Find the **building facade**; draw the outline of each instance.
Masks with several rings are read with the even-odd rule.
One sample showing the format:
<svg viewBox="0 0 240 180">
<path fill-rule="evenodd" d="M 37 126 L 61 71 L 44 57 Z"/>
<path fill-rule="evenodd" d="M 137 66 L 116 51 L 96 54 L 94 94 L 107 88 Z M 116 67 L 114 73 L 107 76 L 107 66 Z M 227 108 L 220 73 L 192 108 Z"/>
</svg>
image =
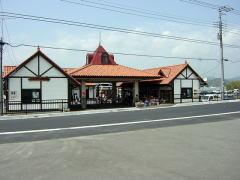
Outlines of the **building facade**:
<svg viewBox="0 0 240 180">
<path fill-rule="evenodd" d="M 154 98 L 158 99 L 160 103 L 178 103 L 191 102 L 195 102 L 199 101 L 200 96 L 199 95 L 200 91 L 200 87 L 205 86 L 206 82 L 199 76 L 187 62 L 183 63 L 185 64 L 181 64 L 172 66 L 162 67 L 143 70 L 146 72 L 153 74 L 157 74 L 161 75 L 161 78 L 148 81 L 142 81 L 140 84 L 141 93 L 141 97 L 146 96 L 151 96 Z"/>
<path fill-rule="evenodd" d="M 193 102 L 199 100 L 199 88 L 207 84 L 203 80 L 193 69 L 187 62 L 183 64 L 171 66 L 140 70 L 120 65 L 115 62 L 114 56 L 110 54 L 100 45 L 93 53 L 87 55 L 85 66 L 78 68 L 61 68 L 53 61 L 48 57 L 39 49 L 30 57 L 17 66 L 4 66 L 5 106 L 6 111 L 43 110 L 56 110 L 86 108 L 90 102 L 98 104 L 109 103 L 113 104 L 120 103 L 130 105 L 134 105 L 135 102 L 154 99 L 160 103 L 172 103 Z"/>
<path fill-rule="evenodd" d="M 65 72 L 56 64 L 49 58 L 38 49 L 33 55 L 24 61 L 18 66 L 14 67 L 5 67 L 4 76 L 5 95 L 7 104 L 6 111 L 29 110 L 41 110 L 68 109 L 69 107 L 68 99 L 70 99 L 72 95 L 72 89 L 77 86 L 79 86 L 79 83 Z"/>
</svg>

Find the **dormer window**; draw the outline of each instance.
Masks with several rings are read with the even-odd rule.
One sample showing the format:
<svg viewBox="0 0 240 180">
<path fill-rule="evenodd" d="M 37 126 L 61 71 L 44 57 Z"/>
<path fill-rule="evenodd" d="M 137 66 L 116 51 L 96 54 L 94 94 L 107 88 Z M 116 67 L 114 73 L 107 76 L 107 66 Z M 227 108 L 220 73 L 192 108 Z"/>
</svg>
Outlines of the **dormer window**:
<svg viewBox="0 0 240 180">
<path fill-rule="evenodd" d="M 86 59 L 86 65 L 91 63 L 89 61 L 89 56 L 87 54 Z"/>
<path fill-rule="evenodd" d="M 162 70 L 160 70 L 158 74 L 159 75 L 163 77 L 166 77 Z"/>
<path fill-rule="evenodd" d="M 103 54 L 102 57 L 102 64 L 108 64 L 108 55 L 107 54 Z"/>
</svg>

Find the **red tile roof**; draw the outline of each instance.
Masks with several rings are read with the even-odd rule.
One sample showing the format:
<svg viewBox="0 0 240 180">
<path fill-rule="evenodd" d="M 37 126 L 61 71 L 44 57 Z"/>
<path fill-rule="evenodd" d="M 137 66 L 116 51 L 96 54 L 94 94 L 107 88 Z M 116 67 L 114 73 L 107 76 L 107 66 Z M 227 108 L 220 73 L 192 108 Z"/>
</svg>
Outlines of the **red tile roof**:
<svg viewBox="0 0 240 180">
<path fill-rule="evenodd" d="M 145 80 L 147 81 L 158 82 L 158 84 L 162 84 L 165 85 L 169 84 L 187 67 L 191 69 L 198 77 L 203 84 L 206 84 L 203 80 L 191 67 L 188 63 L 183 63 L 185 64 L 182 64 L 170 66 L 155 68 L 142 70 L 145 72 L 157 75 L 158 74 L 162 74 L 165 76 L 163 77 L 158 79 L 150 80 Z"/>
<path fill-rule="evenodd" d="M 3 73 L 3 77 L 5 77 L 7 75 L 17 67 L 15 66 L 4 66 Z"/>
<path fill-rule="evenodd" d="M 70 72 L 77 69 L 78 68 L 62 68 L 64 71 L 65 72 L 69 74 Z"/>
<path fill-rule="evenodd" d="M 155 81 L 159 81 L 160 84 L 168 84 L 172 82 L 188 65 L 187 62 L 186 64 L 182 64 L 170 66 L 155 68 L 142 70 L 145 72 L 150 73 L 155 75 L 159 75 L 159 74 L 163 73 L 165 77 L 153 80 Z"/>
<path fill-rule="evenodd" d="M 159 75 L 155 75 L 144 72 L 141 70 L 136 69 L 120 65 L 93 65 L 89 64 L 77 69 L 74 71 L 70 73 L 70 75 L 77 78 L 84 77 L 130 77 L 147 78 L 155 78 L 160 77 Z"/>
<path fill-rule="evenodd" d="M 114 60 L 114 56 L 107 53 L 105 49 L 101 45 L 100 44 L 93 54 L 87 54 L 88 60 L 87 65 L 79 68 L 61 68 L 57 65 L 49 58 L 39 50 L 26 60 L 17 67 L 13 66 L 4 66 L 4 78 L 8 77 L 12 72 L 16 71 L 23 66 L 34 57 L 38 54 L 42 55 L 46 59 L 54 66 L 75 82 L 80 83 L 74 78 L 97 78 L 95 77 L 102 78 L 138 78 L 144 82 L 150 82 L 156 84 L 161 84 L 165 85 L 169 84 L 188 66 L 198 77 L 201 81 L 205 84 L 201 77 L 192 69 L 188 63 L 171 66 L 162 67 L 142 70 L 140 70 L 124 66 L 116 64 Z M 102 64 L 102 55 L 107 55 L 109 60 L 107 64 Z M 95 84 L 90 84 L 93 85 Z"/>
</svg>

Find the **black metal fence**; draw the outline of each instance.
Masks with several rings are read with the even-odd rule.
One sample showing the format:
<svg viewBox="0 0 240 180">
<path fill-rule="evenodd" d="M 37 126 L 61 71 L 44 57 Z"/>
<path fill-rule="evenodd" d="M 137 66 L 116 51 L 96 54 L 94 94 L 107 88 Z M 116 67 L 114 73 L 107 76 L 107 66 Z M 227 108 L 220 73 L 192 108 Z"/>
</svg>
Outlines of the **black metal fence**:
<svg viewBox="0 0 240 180">
<path fill-rule="evenodd" d="M 23 103 L 20 101 L 8 101 L 0 102 L 2 106 L 3 110 L 3 114 L 16 114 L 16 113 L 20 114 L 24 114 L 36 112 L 53 111 L 61 111 L 61 112 L 70 110 L 70 107 L 72 102 L 67 99 L 55 99 L 53 100 L 42 100 L 41 102 L 37 103 Z"/>
<path fill-rule="evenodd" d="M 63 112 L 64 111 L 79 110 L 81 109 L 81 105 L 80 101 L 64 99 L 56 99 L 54 100 L 43 100 L 39 103 L 23 103 L 20 101 L 8 101 L 0 102 L 0 106 L 3 110 L 3 114 L 26 114 L 36 112 L 55 111 L 59 111 Z M 173 96 L 174 102 L 169 102 L 164 100 L 163 98 L 161 99 L 156 98 L 152 97 L 143 101 L 141 101 L 142 104 L 151 105 L 155 105 L 167 103 L 179 103 L 198 102 L 219 101 L 221 100 L 220 95 L 221 94 L 198 94 L 194 93 L 192 96 L 188 97 L 184 97 L 183 98 L 181 94 L 174 94 Z M 96 99 L 88 99 L 87 102 L 87 108 L 91 108 L 110 107 L 109 104 L 112 107 L 118 107 L 124 105 L 121 99 L 116 99 L 116 103 L 112 104 L 112 101 L 108 100 Z M 227 100 L 233 100 L 240 99 L 240 93 L 235 93 L 229 94 L 225 93 L 224 95 L 224 99 Z"/>
</svg>

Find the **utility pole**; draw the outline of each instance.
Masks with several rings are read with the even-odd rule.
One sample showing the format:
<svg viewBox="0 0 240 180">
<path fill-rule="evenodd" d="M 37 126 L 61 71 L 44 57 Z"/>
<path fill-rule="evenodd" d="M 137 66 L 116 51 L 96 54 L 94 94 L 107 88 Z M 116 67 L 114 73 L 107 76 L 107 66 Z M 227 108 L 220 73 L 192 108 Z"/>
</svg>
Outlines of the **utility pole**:
<svg viewBox="0 0 240 180">
<path fill-rule="evenodd" d="M 1 37 L 0 44 L 0 115 L 3 115 L 3 109 L 4 105 L 3 100 L 3 74 L 2 67 L 3 51 L 3 47 L 5 43 L 4 43 L 2 38 Z"/>
<path fill-rule="evenodd" d="M 222 101 L 224 98 L 224 63 L 223 46 L 223 41 L 222 34 L 223 26 L 222 19 L 222 15 L 224 15 L 224 12 L 228 12 L 232 10 L 233 10 L 233 8 L 224 6 L 220 7 L 219 8 L 219 29 L 218 38 L 220 42 L 220 57 L 221 73 L 220 71 L 221 75 L 221 81 L 220 85 L 221 97 Z"/>
</svg>

